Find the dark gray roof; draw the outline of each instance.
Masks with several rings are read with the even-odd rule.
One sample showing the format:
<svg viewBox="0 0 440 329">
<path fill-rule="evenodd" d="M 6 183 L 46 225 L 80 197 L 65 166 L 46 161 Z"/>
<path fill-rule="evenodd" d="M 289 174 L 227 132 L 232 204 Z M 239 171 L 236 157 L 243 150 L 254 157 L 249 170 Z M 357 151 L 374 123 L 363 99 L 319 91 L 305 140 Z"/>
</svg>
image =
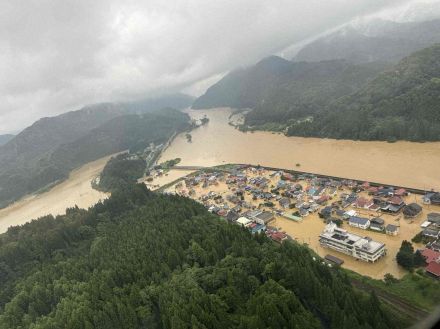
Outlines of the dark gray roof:
<svg viewBox="0 0 440 329">
<path fill-rule="evenodd" d="M 388 224 L 386 227 L 386 231 L 388 231 L 393 232 L 398 230 L 398 226 L 392 224 Z"/>
<path fill-rule="evenodd" d="M 355 216 L 353 216 L 349 218 L 349 222 L 355 223 L 361 225 L 365 225 L 369 220 L 366 218 L 359 217 Z"/>
</svg>

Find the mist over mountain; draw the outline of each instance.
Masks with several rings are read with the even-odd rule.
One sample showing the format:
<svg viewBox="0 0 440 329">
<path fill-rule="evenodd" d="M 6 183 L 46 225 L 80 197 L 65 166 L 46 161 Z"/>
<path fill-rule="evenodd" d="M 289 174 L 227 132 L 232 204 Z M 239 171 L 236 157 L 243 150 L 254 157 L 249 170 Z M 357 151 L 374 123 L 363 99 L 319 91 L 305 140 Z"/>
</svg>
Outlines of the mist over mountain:
<svg viewBox="0 0 440 329">
<path fill-rule="evenodd" d="M 217 83 L 209 88 L 206 93 L 197 99 L 193 104 L 193 108 L 212 108 L 224 106 L 236 108 L 250 108 L 255 109 L 246 116 L 246 125 L 257 125 L 275 121 L 280 122 L 294 118 L 310 115 L 326 105 L 331 100 L 352 93 L 387 66 L 383 63 L 372 63 L 356 65 L 344 60 L 334 60 L 318 62 L 293 62 L 275 56 L 264 59 L 255 65 L 248 68 L 234 71 L 227 75 Z"/>
<path fill-rule="evenodd" d="M 14 138 L 14 135 L 10 134 L 3 134 L 5 135 L 0 135 L 0 146 L 5 144 L 13 138 Z"/>
<path fill-rule="evenodd" d="M 113 119 L 117 119 L 116 122 L 126 122 L 128 115 L 145 114 L 161 108 L 173 105 L 179 109 L 188 107 L 192 101 L 192 97 L 180 94 L 156 99 L 149 99 L 128 103 L 105 103 L 86 106 L 80 110 L 70 112 L 54 117 L 40 119 L 31 126 L 25 129 L 5 144 L 0 146 L 0 207 L 30 192 L 34 192 L 48 184 L 67 177 L 68 172 L 80 165 L 98 158 L 124 149 L 127 144 L 121 143 L 138 133 L 127 127 L 123 132 L 128 136 L 122 136 L 121 126 L 117 125 Z M 175 116 L 169 117 L 164 114 L 161 120 L 176 120 Z M 105 128 L 107 123 L 115 125 L 113 130 Z M 56 156 L 64 151 L 64 157 Z M 146 122 L 140 119 L 145 128 Z M 95 144 L 98 139 L 102 144 Z M 99 133 L 101 137 L 94 135 Z"/>
<path fill-rule="evenodd" d="M 379 75 L 356 92 L 349 96 L 341 98 L 319 113 L 311 121 L 299 123 L 290 127 L 288 131 L 289 135 L 356 139 L 369 140 L 400 140 L 423 141 L 438 141 L 440 137 L 440 43 L 407 56 L 397 64 Z"/>
<path fill-rule="evenodd" d="M 392 62 L 396 62 L 401 59 L 416 51 L 429 46 L 440 41 L 440 19 L 418 22 L 396 22 L 380 19 L 376 19 L 359 24 L 350 24 L 326 36 L 320 38 L 303 47 L 294 58 L 295 61 L 319 61 L 337 59 L 345 59 L 355 63 L 372 62 L 377 61 Z"/>
</svg>

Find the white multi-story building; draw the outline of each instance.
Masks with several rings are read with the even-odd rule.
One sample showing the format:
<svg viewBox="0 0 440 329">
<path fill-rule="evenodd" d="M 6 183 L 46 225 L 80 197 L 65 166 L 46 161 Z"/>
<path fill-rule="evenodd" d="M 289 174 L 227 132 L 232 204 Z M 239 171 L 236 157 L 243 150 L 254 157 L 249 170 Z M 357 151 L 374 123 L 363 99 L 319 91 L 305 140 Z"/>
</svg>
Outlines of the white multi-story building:
<svg viewBox="0 0 440 329">
<path fill-rule="evenodd" d="M 337 225 L 331 222 L 331 223 L 327 225 L 322 233 L 321 233 L 319 242 L 324 247 L 333 249 L 339 252 L 344 253 L 358 259 L 368 262 L 375 262 L 380 258 L 386 254 L 385 244 L 375 241 L 368 237 L 362 237 L 337 227 Z"/>
</svg>

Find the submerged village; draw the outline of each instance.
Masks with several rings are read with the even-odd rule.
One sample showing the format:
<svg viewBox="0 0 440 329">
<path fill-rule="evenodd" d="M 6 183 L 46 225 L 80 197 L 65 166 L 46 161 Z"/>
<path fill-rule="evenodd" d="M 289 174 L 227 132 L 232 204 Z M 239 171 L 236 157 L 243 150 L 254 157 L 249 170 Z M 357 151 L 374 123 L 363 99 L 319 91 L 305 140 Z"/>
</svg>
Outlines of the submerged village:
<svg viewBox="0 0 440 329">
<path fill-rule="evenodd" d="M 396 277 L 402 277 L 405 271 L 396 263 L 396 257 L 403 240 L 412 241 L 414 247 L 424 259 L 424 271 L 434 278 L 440 278 L 440 193 L 421 191 L 352 180 L 249 165 L 227 165 L 188 172 L 189 168 L 182 167 L 163 171 L 158 167 L 150 173 L 150 183 L 153 179 L 159 181 L 169 175 L 174 181 L 164 184 L 160 190 L 164 193 L 176 194 L 194 199 L 204 205 L 209 211 L 218 215 L 230 222 L 245 227 L 253 233 L 262 233 L 279 243 L 289 239 L 306 244 L 324 259 L 328 266 L 342 266 L 371 277 L 381 279 L 388 273 Z"/>
</svg>

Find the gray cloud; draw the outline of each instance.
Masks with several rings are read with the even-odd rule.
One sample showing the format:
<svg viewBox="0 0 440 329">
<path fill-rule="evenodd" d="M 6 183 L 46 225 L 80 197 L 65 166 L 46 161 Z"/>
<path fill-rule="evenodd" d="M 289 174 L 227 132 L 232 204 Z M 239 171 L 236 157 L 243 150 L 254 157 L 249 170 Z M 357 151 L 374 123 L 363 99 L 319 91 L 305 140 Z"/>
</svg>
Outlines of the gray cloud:
<svg viewBox="0 0 440 329">
<path fill-rule="evenodd" d="M 54 0 L 2 0 L 0 8 L 0 133 L 18 130 L 43 116 L 52 115 L 79 107 L 84 104 L 102 101 L 123 100 L 182 90 L 199 93 L 214 79 L 232 68 L 250 64 L 272 53 L 276 53 L 290 45 L 296 43 L 351 20 L 410 1 L 386 0 L 219 0 L 215 1 L 199 0 L 174 1 L 156 0 L 139 1 L 87 0 L 58 1 Z"/>
</svg>

